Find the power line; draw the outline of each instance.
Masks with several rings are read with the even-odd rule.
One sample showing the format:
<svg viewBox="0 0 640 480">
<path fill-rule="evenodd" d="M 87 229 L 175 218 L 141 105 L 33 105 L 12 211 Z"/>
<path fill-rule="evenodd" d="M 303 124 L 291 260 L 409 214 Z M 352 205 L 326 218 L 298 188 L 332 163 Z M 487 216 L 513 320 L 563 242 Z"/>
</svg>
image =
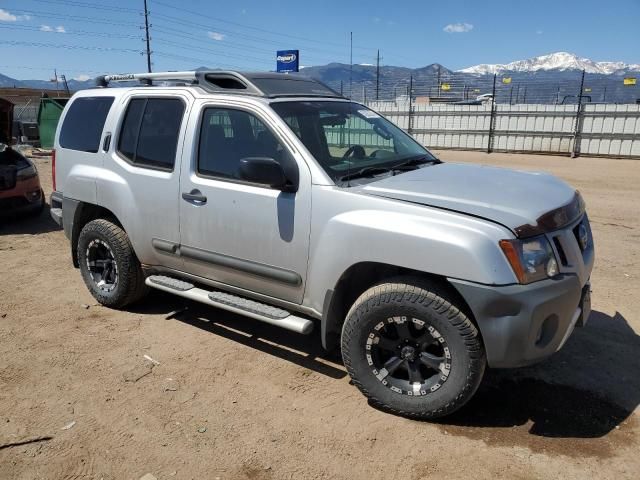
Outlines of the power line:
<svg viewBox="0 0 640 480">
<path fill-rule="evenodd" d="M 124 21 L 106 21 L 100 18 L 81 16 L 61 14 L 54 12 L 47 12 L 27 10 L 12 10 L 13 13 L 24 15 L 36 16 L 40 18 L 52 18 L 61 19 L 69 21 L 78 21 L 114 25 L 121 26 L 140 27 L 139 23 L 128 22 Z"/>
<path fill-rule="evenodd" d="M 180 29 L 173 28 L 154 22 L 152 28 L 155 33 L 154 38 L 158 38 L 158 33 L 163 34 L 170 35 L 171 39 L 176 37 L 197 42 L 201 45 L 204 37 L 199 37 Z M 260 52 L 273 55 L 273 49 L 261 48 L 258 46 L 234 41 L 228 41 L 216 42 L 215 44 L 225 49 L 244 51 L 255 53 Z M 310 53 L 308 57 L 319 61 L 332 62 L 337 58 L 328 56 L 324 57 L 314 53 Z M 261 41 L 260 46 L 269 43 L 276 44 L 275 42 Z M 305 48 L 304 53 L 308 52 Z"/>
<path fill-rule="evenodd" d="M 233 54 L 227 54 L 203 47 L 192 46 L 177 42 L 168 41 L 161 39 L 156 39 L 155 41 L 166 45 L 173 46 L 181 48 L 188 48 L 192 50 L 197 50 L 202 51 L 206 53 L 211 53 L 216 56 L 219 56 L 229 58 L 235 58 L 261 62 L 265 64 L 269 64 L 273 63 L 261 58 L 241 55 Z"/>
<path fill-rule="evenodd" d="M 111 47 L 82 46 L 76 45 L 56 44 L 35 42 L 17 41 L 10 41 L 0 40 L 0 44 L 3 44 L 15 46 L 27 46 L 45 48 L 75 49 L 80 50 L 103 51 L 113 51 L 142 54 L 140 50 Z"/>
<path fill-rule="evenodd" d="M 184 63 L 189 63 L 192 65 L 196 63 L 199 63 L 204 66 L 210 60 L 205 60 L 197 58 L 167 53 L 166 52 L 156 51 L 155 55 L 163 57 L 180 60 Z M 227 67 L 233 69 L 240 70 L 243 68 L 236 65 L 219 63 L 219 66 Z"/>
<path fill-rule="evenodd" d="M 114 38 L 114 32 L 99 32 L 93 31 L 65 30 L 65 32 L 61 32 L 42 30 L 42 27 L 38 27 L 23 25 L 0 24 L 0 28 L 12 30 L 35 31 L 49 34 L 68 35 L 72 35 L 85 36 L 89 35 L 93 36 Z M 124 34 L 117 34 L 119 38 L 138 40 L 141 37 L 137 36 Z"/>
<path fill-rule="evenodd" d="M 181 12 L 192 14 L 201 18 L 205 18 L 223 23 L 272 35 L 321 44 L 324 45 L 331 45 L 343 48 L 345 45 L 324 41 L 326 40 L 319 40 L 287 34 L 281 32 L 273 31 L 240 23 L 227 20 L 197 12 L 183 8 L 182 6 L 178 7 L 158 0 L 154 0 L 154 3 L 163 7 L 178 10 Z M 375 48 L 369 47 L 357 47 L 355 46 L 352 48 L 357 49 L 375 51 Z"/>
<path fill-rule="evenodd" d="M 229 36 L 236 37 L 255 42 L 261 45 L 268 44 L 283 46 L 281 41 L 272 40 L 254 36 L 225 29 L 215 28 L 216 32 Z M 153 13 L 154 18 L 165 19 L 173 25 L 177 24 L 189 27 L 198 27 L 204 29 L 204 31 L 211 31 L 213 27 L 210 25 L 186 20 L 178 19 L 163 14 Z M 318 51 L 324 53 L 332 53 L 329 50 L 301 45 L 305 50 Z M 340 52 L 340 54 L 346 54 L 346 49 L 344 52 Z M 163 28 L 167 28 L 164 25 Z"/>
<path fill-rule="evenodd" d="M 61 71 L 70 72 L 79 72 L 89 74 L 101 74 L 105 72 L 92 70 L 70 68 L 66 67 L 54 66 L 29 67 L 21 65 L 0 65 L 0 68 L 6 68 L 27 70 L 38 71 L 47 71 L 57 69 Z"/>
<path fill-rule="evenodd" d="M 139 12 L 139 9 L 130 8 L 118 6 L 110 6 L 102 4 L 98 4 L 87 2 L 72 0 L 31 0 L 37 2 L 50 4 L 57 5 L 65 5 L 84 8 L 98 9 L 105 10 L 116 11 L 120 11 Z"/>
</svg>

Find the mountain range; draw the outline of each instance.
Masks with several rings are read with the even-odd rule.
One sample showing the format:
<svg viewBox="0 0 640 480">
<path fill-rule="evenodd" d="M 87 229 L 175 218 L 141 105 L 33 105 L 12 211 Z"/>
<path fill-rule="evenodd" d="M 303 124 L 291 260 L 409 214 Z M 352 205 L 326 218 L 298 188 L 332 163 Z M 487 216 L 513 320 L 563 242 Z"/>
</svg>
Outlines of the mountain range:
<svg viewBox="0 0 640 480">
<path fill-rule="evenodd" d="M 574 70 L 585 70 L 586 73 L 603 74 L 607 75 L 614 74 L 625 74 L 631 72 L 640 72 L 640 64 L 627 64 L 623 62 L 614 62 L 610 61 L 598 62 L 585 58 L 579 57 L 575 54 L 564 52 L 558 52 L 540 56 L 529 59 L 516 61 L 506 64 L 483 64 L 465 68 L 457 71 L 464 73 L 479 74 L 493 74 L 507 72 L 530 72 L 555 70 L 559 71 Z"/>
</svg>

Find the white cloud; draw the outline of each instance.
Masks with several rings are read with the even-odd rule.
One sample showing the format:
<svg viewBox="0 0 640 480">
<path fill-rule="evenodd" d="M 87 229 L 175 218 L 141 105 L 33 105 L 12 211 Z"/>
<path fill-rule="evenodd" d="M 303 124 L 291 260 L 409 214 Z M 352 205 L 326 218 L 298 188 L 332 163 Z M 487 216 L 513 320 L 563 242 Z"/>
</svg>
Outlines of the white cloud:
<svg viewBox="0 0 640 480">
<path fill-rule="evenodd" d="M 537 29 L 536 34 L 541 35 L 544 33 L 542 30 L 538 30 Z"/>
<path fill-rule="evenodd" d="M 45 32 L 47 32 L 66 33 L 66 31 L 65 27 L 61 25 L 59 26 L 54 27 L 47 25 L 41 25 L 40 27 L 40 31 Z"/>
<path fill-rule="evenodd" d="M 449 24 L 444 27 L 443 30 L 444 31 L 448 33 L 465 33 L 471 31 L 474 27 L 473 25 L 465 22 L 466 23 L 459 23 Z"/>
<path fill-rule="evenodd" d="M 241 14 L 244 15 L 248 14 L 247 13 L 247 9 L 245 8 L 244 8 L 241 10 Z"/>
<path fill-rule="evenodd" d="M 381 22 L 381 18 L 379 17 L 374 17 L 373 20 L 374 23 L 379 23 Z"/>
<path fill-rule="evenodd" d="M 218 32 L 210 31 L 207 34 L 208 37 L 214 40 L 218 41 L 222 41 L 225 37 L 226 36 Z"/>
<path fill-rule="evenodd" d="M 73 80 L 80 81 L 84 82 L 92 78 L 91 76 L 85 74 L 81 74 L 73 78 Z"/>
<path fill-rule="evenodd" d="M 3 9 L 0 9 L 0 21 L 9 22 L 24 21 L 31 20 L 32 17 L 28 15 L 15 15 Z"/>
</svg>

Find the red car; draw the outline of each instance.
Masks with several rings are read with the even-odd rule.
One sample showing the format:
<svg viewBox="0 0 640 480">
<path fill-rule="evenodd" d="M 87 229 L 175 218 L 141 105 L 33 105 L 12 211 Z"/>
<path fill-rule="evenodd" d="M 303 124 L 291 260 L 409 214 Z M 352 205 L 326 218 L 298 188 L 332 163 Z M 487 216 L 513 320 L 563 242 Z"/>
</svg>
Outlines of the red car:
<svg viewBox="0 0 640 480">
<path fill-rule="evenodd" d="M 37 170 L 33 162 L 22 155 L 11 147 L 0 144 L 0 216 L 24 214 L 39 214 L 45 206 L 44 197 Z"/>
</svg>

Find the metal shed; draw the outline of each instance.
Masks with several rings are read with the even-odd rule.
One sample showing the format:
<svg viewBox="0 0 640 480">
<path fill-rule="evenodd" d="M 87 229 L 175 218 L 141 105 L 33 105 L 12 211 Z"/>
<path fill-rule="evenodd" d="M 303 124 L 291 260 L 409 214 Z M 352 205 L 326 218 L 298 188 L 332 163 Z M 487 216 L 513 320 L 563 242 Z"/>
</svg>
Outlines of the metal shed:
<svg viewBox="0 0 640 480">
<path fill-rule="evenodd" d="M 41 147 L 47 149 L 53 148 L 55 134 L 58 122 L 65 106 L 69 99 L 67 98 L 54 98 L 42 97 L 40 103 L 38 113 L 38 124 Z"/>
</svg>

